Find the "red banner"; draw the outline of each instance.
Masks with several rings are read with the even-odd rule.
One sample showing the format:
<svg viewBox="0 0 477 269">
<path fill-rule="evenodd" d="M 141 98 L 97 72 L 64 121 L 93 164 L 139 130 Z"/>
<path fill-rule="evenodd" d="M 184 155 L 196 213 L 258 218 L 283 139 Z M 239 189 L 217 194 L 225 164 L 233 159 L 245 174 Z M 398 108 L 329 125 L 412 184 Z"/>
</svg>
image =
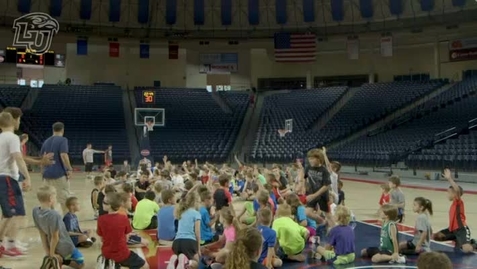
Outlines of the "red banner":
<svg viewBox="0 0 477 269">
<path fill-rule="evenodd" d="M 120 51 L 120 44 L 118 43 L 109 43 L 109 56 L 112 57 L 119 57 Z"/>
<path fill-rule="evenodd" d="M 179 46 L 177 42 L 175 42 L 169 41 L 169 59 L 179 59 Z"/>
</svg>

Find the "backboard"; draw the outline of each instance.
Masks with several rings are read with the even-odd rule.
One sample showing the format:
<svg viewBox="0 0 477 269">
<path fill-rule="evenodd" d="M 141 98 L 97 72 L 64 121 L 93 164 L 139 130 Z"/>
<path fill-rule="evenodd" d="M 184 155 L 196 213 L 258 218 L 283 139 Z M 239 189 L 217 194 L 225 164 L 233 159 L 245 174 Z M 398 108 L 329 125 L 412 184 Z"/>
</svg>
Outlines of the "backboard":
<svg viewBox="0 0 477 269">
<path fill-rule="evenodd" d="M 286 130 L 290 133 L 292 133 L 293 129 L 293 119 L 286 119 L 285 122 L 285 130 Z"/>
<path fill-rule="evenodd" d="M 148 122 L 154 122 L 154 127 L 161 127 L 165 126 L 165 110 L 161 108 L 135 108 L 134 115 L 135 121 L 135 125 L 138 126 L 145 126 L 147 121 Z"/>
</svg>

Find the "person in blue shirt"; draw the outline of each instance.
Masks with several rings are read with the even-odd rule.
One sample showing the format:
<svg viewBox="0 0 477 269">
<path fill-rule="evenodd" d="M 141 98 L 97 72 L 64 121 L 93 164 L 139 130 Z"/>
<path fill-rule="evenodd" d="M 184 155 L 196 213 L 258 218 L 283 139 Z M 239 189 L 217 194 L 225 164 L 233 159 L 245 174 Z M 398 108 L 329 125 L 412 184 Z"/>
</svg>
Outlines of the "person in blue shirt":
<svg viewBox="0 0 477 269">
<path fill-rule="evenodd" d="M 53 131 L 53 135 L 44 141 L 40 151 L 41 155 L 49 154 L 53 154 L 53 164 L 44 167 L 42 176 L 45 183 L 56 188 L 57 192 L 57 201 L 61 206 L 64 214 L 68 211 L 65 204 L 67 199 L 70 195 L 70 185 L 68 181 L 71 177 L 72 173 L 72 167 L 68 156 L 69 150 L 67 138 L 63 137 L 64 133 L 64 124 L 60 122 L 55 122 L 52 127 Z"/>
<path fill-rule="evenodd" d="M 258 224 L 257 228 L 263 236 L 262 250 L 261 254 L 257 262 L 262 264 L 268 268 L 274 268 L 281 267 L 283 263 L 275 254 L 275 247 L 277 240 L 277 232 L 270 228 L 273 217 L 272 211 L 268 208 L 264 208 L 259 210 L 258 215 Z"/>
<path fill-rule="evenodd" d="M 213 202 L 212 199 L 212 193 L 208 190 L 204 190 L 199 193 L 199 195 L 202 203 L 199 210 L 201 217 L 201 245 L 206 245 L 218 241 L 219 236 L 213 232 L 212 227 L 217 221 L 214 208 L 211 208 Z M 210 212 L 209 214 L 208 208 L 210 208 Z"/>
<path fill-rule="evenodd" d="M 306 213 L 306 209 L 305 207 L 301 202 L 297 194 L 293 193 L 288 195 L 286 200 L 287 204 L 291 206 L 293 216 L 294 216 L 296 222 L 301 225 L 301 226 L 306 227 L 309 232 L 310 237 L 311 241 L 316 235 L 317 223 L 314 219 L 307 217 Z"/>
<path fill-rule="evenodd" d="M 164 204 L 160 209 L 157 214 L 158 224 L 157 232 L 159 244 L 167 245 L 171 245 L 176 235 L 175 220 L 174 214 L 175 206 L 175 192 L 169 189 L 161 191 L 161 198 Z"/>
</svg>

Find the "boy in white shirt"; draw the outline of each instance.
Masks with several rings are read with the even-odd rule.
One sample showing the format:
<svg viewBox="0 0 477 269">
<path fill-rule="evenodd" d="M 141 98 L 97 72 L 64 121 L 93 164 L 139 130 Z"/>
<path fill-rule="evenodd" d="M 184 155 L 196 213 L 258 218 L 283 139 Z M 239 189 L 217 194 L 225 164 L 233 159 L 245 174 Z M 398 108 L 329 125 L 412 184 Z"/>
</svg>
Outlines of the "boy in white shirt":
<svg viewBox="0 0 477 269">
<path fill-rule="evenodd" d="M 2 210 L 3 217 L 0 223 L 0 243 L 6 236 L 10 240 L 4 245 L 0 246 L 0 254 L 8 256 L 21 256 L 25 254 L 17 248 L 15 244 L 15 240 L 17 236 L 18 229 L 21 225 L 22 217 L 25 216 L 25 209 L 21 189 L 25 191 L 29 190 L 31 183 L 30 176 L 25 162 L 22 155 L 20 139 L 14 132 L 15 128 L 19 123 L 20 118 L 14 119 L 10 113 L 2 112 L 0 115 L 0 128 L 2 132 L 0 135 L 0 206 Z M 24 180 L 21 188 L 18 181 L 20 173 L 24 176 Z"/>
</svg>

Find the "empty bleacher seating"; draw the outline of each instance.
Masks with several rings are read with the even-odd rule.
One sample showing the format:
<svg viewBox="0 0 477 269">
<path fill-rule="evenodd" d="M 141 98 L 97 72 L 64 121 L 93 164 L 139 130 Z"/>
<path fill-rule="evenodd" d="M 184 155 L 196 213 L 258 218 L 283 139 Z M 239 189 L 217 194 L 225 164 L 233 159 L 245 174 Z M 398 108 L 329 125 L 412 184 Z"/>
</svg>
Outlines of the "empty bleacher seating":
<svg viewBox="0 0 477 269">
<path fill-rule="evenodd" d="M 69 140 L 70 157 L 76 163 L 82 163 L 82 152 L 88 142 L 92 143 L 94 149 L 105 150 L 110 143 L 113 147 L 113 162 L 118 163 L 125 159 L 129 159 L 129 149 L 125 124 L 121 88 L 114 86 L 71 86 L 45 85 L 41 90 L 31 110 L 26 112 L 22 122 L 29 131 L 30 137 L 40 146 L 43 141 L 52 134 L 52 124 L 58 121 L 65 123 L 65 135 Z M 102 156 L 96 156 L 97 160 L 101 160 Z"/>
<path fill-rule="evenodd" d="M 319 142 L 314 138 L 317 134 L 308 130 L 319 117 L 325 112 L 347 91 L 347 87 L 331 87 L 309 90 L 294 90 L 288 93 L 280 93 L 265 97 L 261 114 L 261 119 L 255 142 L 252 149 L 251 154 L 252 159 L 257 160 L 282 161 L 291 159 L 294 154 L 316 145 Z M 282 139 L 278 135 L 277 130 L 285 128 L 284 123 L 286 119 L 293 119 L 293 132 Z"/>
<path fill-rule="evenodd" d="M 410 153 L 431 145 L 441 137 L 436 135 L 447 130 L 452 130 L 452 132 L 458 132 L 467 127 L 468 121 L 477 117 L 477 97 L 475 93 L 477 89 L 477 79 L 473 78 L 456 84 L 444 92 L 419 106 L 392 122 L 382 130 L 370 136 L 364 136 L 331 150 L 329 155 L 343 162 L 367 165 L 372 165 L 383 166 L 402 159 Z M 421 160 L 435 160 L 434 165 L 442 158 L 448 158 L 443 156 L 439 157 L 434 152 L 424 151 L 420 154 L 409 157 L 410 165 L 421 165 L 425 163 Z"/>
<path fill-rule="evenodd" d="M 10 106 L 15 107 L 21 107 L 22 104 L 30 89 L 30 87 L 21 86 L 13 85 L 0 85 L 0 106 L 6 107 Z"/>
<path fill-rule="evenodd" d="M 220 94 L 233 111 L 230 115 L 224 112 L 212 97 L 210 93 L 203 89 L 155 89 L 156 108 L 165 108 L 165 127 L 156 128 L 149 136 L 152 154 L 156 159 L 161 159 L 165 155 L 173 161 L 193 160 L 222 162 L 226 160 L 235 142 L 248 106 L 249 96 L 248 92 L 224 92 Z M 136 103 L 141 107 L 142 88 L 136 88 Z"/>
</svg>

